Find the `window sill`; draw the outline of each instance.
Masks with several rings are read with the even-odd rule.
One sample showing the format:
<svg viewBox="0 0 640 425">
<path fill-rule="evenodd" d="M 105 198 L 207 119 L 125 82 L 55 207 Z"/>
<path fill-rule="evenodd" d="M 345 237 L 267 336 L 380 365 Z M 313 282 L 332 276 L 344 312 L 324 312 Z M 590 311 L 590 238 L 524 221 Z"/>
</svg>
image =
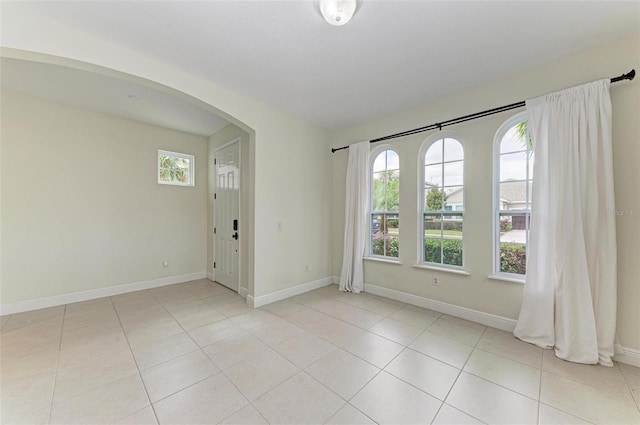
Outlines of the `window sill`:
<svg viewBox="0 0 640 425">
<path fill-rule="evenodd" d="M 391 264 L 396 265 L 403 265 L 397 260 L 393 260 L 385 258 L 375 257 L 363 257 L 364 260 Z"/>
<path fill-rule="evenodd" d="M 470 273 L 464 270 L 460 269 L 455 269 L 444 267 L 433 266 L 424 264 L 414 264 L 413 267 L 415 268 L 431 270 L 449 273 L 467 276 L 470 276 Z"/>
<path fill-rule="evenodd" d="M 522 279 L 515 278 L 499 275 L 489 275 L 488 278 L 492 280 L 495 280 L 509 282 L 513 283 L 524 284 L 526 279 L 522 278 Z"/>
</svg>

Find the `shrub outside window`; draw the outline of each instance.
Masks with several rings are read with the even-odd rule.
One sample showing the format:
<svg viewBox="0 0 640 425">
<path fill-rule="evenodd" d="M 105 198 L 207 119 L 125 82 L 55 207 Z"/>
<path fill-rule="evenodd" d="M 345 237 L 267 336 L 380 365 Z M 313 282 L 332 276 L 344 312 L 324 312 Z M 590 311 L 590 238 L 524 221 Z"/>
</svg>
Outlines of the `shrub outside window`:
<svg viewBox="0 0 640 425">
<path fill-rule="evenodd" d="M 186 186 L 195 186 L 194 176 L 195 160 L 193 155 L 158 150 L 158 184 L 164 184 Z"/>
<path fill-rule="evenodd" d="M 400 173 L 398 153 L 390 149 L 386 149 L 375 156 L 372 165 L 370 232 L 370 256 L 389 257 L 395 259 L 399 258 L 399 183 Z"/>
<path fill-rule="evenodd" d="M 462 144 L 454 138 L 444 137 L 433 142 L 426 151 L 422 161 L 422 212 L 422 263 L 457 268 L 462 268 L 463 264 L 464 177 L 464 152 Z"/>
<path fill-rule="evenodd" d="M 494 274 L 519 279 L 523 279 L 526 273 L 526 262 L 531 212 L 531 201 L 532 175 L 534 156 L 532 143 L 527 131 L 527 123 L 525 114 L 518 114 L 503 125 L 496 138 L 495 165 L 496 163 L 494 197 L 495 203 Z"/>
</svg>

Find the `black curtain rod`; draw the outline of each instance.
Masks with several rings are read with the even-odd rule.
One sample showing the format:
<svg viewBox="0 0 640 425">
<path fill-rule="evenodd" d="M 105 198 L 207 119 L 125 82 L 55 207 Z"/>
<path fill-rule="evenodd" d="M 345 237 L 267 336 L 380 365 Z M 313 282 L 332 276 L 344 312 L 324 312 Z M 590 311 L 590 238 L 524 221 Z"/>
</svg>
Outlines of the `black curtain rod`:
<svg viewBox="0 0 640 425">
<path fill-rule="evenodd" d="M 411 135 L 431 130 L 439 129 L 440 130 L 444 127 L 480 118 L 525 106 L 525 100 L 507 105 L 467 115 L 417 128 L 394 134 L 370 140 L 369 143 L 375 143 Z M 625 80 L 633 80 L 635 76 L 635 69 L 633 69 L 629 72 L 615 78 L 611 78 L 611 83 L 614 83 Z M 331 148 L 332 153 L 349 148 L 349 146 L 345 146 L 338 148 Z"/>
</svg>

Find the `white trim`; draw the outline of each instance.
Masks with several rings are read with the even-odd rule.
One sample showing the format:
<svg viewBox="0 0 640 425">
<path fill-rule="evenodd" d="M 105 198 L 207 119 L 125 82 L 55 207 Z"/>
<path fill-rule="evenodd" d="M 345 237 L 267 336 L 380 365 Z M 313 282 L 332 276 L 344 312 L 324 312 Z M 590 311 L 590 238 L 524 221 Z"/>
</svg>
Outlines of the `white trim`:
<svg viewBox="0 0 640 425">
<path fill-rule="evenodd" d="M 247 298 L 248 296 L 248 288 L 242 287 L 240 285 L 238 293 L 242 298 Z"/>
<path fill-rule="evenodd" d="M 195 155 L 180 153 L 158 149 L 158 155 L 157 172 L 158 184 L 178 186 L 189 187 L 195 187 Z M 189 160 L 189 179 L 188 183 L 184 183 L 165 181 L 161 180 L 160 156 L 167 156 L 180 158 Z"/>
<path fill-rule="evenodd" d="M 515 320 L 470 309 L 418 296 L 395 290 L 385 288 L 370 284 L 365 284 L 365 292 L 429 309 L 465 319 L 509 332 L 513 332 L 517 321 Z M 640 351 L 625 347 L 621 347 L 623 352 L 614 356 L 614 360 L 618 362 L 628 364 L 636 367 L 640 367 Z M 332 276 L 328 278 L 333 284 L 338 285 L 340 280 L 340 276 Z"/>
<path fill-rule="evenodd" d="M 399 261 L 390 259 L 393 257 L 373 256 L 366 256 L 362 259 L 366 261 L 371 261 L 385 263 L 390 264 L 399 265 L 403 264 Z"/>
<path fill-rule="evenodd" d="M 247 297 L 247 303 L 254 308 L 256 308 L 282 300 L 326 286 L 334 283 L 334 277 L 332 276 L 304 283 L 291 287 L 260 296 L 256 297 L 249 295 Z"/>
<path fill-rule="evenodd" d="M 215 148 L 214 147 L 214 152 L 218 150 L 223 149 L 235 143 L 240 143 L 241 141 L 241 136 L 239 136 L 227 142 L 222 145 Z"/>
<path fill-rule="evenodd" d="M 526 109 L 513 115 L 503 122 L 494 135 L 493 148 L 493 179 L 492 210 L 493 208 L 492 223 L 492 228 L 493 232 L 492 239 L 492 259 L 493 264 L 492 275 L 490 278 L 498 280 L 508 280 L 500 277 L 502 273 L 500 270 L 500 230 L 499 219 L 501 210 L 500 209 L 500 150 L 502 141 L 507 132 L 515 125 L 528 119 Z M 531 209 L 522 211 L 528 211 L 529 215 L 528 223 L 530 223 L 531 215 Z M 528 254 L 528 236 L 526 242 L 527 252 Z M 528 180 L 525 180 L 525 184 L 528 190 Z M 532 182 L 534 176 L 530 176 Z M 528 171 L 528 161 L 527 163 L 527 173 Z"/>
<path fill-rule="evenodd" d="M 431 265 L 435 263 L 424 263 L 420 264 L 415 264 L 411 266 L 415 268 L 431 270 L 442 272 L 450 273 L 467 276 L 470 276 L 470 273 L 463 269 L 457 268 L 450 268 L 445 265 L 438 266 L 436 265 Z"/>
<path fill-rule="evenodd" d="M 475 310 L 419 296 L 366 283 L 364 284 L 365 292 L 429 309 L 442 313 L 457 317 L 509 332 L 513 332 L 517 323 L 516 320 Z"/>
<path fill-rule="evenodd" d="M 640 351 L 625 347 L 622 347 L 623 353 L 614 355 L 613 359 L 618 362 L 623 363 L 637 367 L 640 367 Z"/>
<path fill-rule="evenodd" d="M 513 332 L 517 322 L 516 320 L 475 310 L 411 294 L 404 292 L 386 288 L 371 284 L 365 283 L 364 292 L 403 302 L 460 318 L 501 330 L 509 332 Z M 613 358 L 615 361 L 637 367 L 640 367 L 640 351 L 625 347 L 621 347 L 622 353 L 615 354 Z M 339 281 L 339 277 L 333 275 L 333 280 L 336 285 Z"/>
<path fill-rule="evenodd" d="M 55 296 L 51 297 L 0 305 L 0 315 L 12 314 L 78 302 L 90 300 L 153 288 L 196 280 L 206 278 L 206 272 L 195 273 L 173 276 L 151 280 L 138 282 L 115 286 Z"/>
<path fill-rule="evenodd" d="M 242 139 L 240 135 L 230 141 L 218 147 L 214 148 L 214 161 L 213 170 L 215 183 L 214 194 L 217 193 L 218 184 L 217 171 L 217 161 L 219 151 L 229 147 L 237 143 L 238 147 L 238 179 L 240 180 L 240 184 L 238 187 L 238 232 L 245 230 L 240 228 L 240 224 L 242 223 L 242 186 L 243 182 L 242 175 Z M 238 285 L 238 294 L 241 294 L 241 289 L 247 289 L 245 288 L 241 288 L 242 272 L 242 247 L 241 238 L 238 238 L 237 242 L 238 256 L 238 269 L 237 273 Z M 215 259 L 216 255 L 215 251 L 216 243 L 216 235 L 215 231 L 212 235 L 212 247 L 213 263 L 216 263 Z M 211 212 L 213 216 L 212 220 L 214 229 L 217 228 L 215 209 L 215 199 Z M 215 280 L 215 268 L 214 266 L 212 274 Z"/>
<path fill-rule="evenodd" d="M 401 169 L 400 162 L 400 155 L 393 145 L 386 143 L 387 144 L 382 144 L 370 150 L 369 170 L 370 180 L 369 194 L 370 194 L 367 219 L 368 236 L 366 242 L 365 249 L 366 255 L 363 259 L 370 259 L 373 257 L 384 259 L 388 259 L 389 262 L 399 263 L 399 258 L 388 256 L 375 256 L 372 252 L 372 235 L 370 232 L 372 228 L 372 216 L 375 214 L 381 214 L 385 215 L 390 214 L 397 214 L 398 218 L 398 235 L 391 235 L 394 236 L 400 237 L 400 208 L 396 211 L 379 211 L 375 213 L 373 211 L 373 198 L 374 180 L 373 176 L 374 172 L 374 165 L 377 158 L 380 154 L 388 150 L 394 152 L 398 157 L 398 175 L 400 180 L 400 173 Z M 385 171 L 389 171 L 389 170 L 385 161 Z M 399 196 L 400 194 L 400 185 L 399 187 Z M 395 171 L 393 168 L 390 171 Z"/>
<path fill-rule="evenodd" d="M 501 274 L 493 274 L 488 276 L 489 279 L 514 283 L 521 284 L 525 284 L 525 279 L 523 275 L 522 279 L 509 277 L 511 274 L 508 275 L 503 273 Z"/>
<path fill-rule="evenodd" d="M 433 144 L 439 140 L 443 140 L 443 147 L 445 138 L 452 139 L 458 142 L 462 146 L 463 154 L 462 160 L 449 161 L 445 162 L 443 157 L 443 161 L 439 163 L 443 165 L 443 174 L 445 163 L 462 161 L 463 167 L 463 181 L 461 186 L 463 191 L 463 207 L 466 203 L 467 191 L 465 190 L 467 177 L 466 168 L 466 154 L 465 143 L 462 138 L 457 133 L 450 131 L 441 131 L 431 135 L 424 140 L 419 149 L 417 161 L 418 161 L 418 215 L 417 215 L 419 231 L 417 245 L 417 264 L 431 267 L 448 266 L 442 263 L 432 263 L 424 261 L 425 239 L 424 216 L 427 212 L 425 208 L 425 160 L 426 154 Z M 452 266 L 457 267 L 464 272 L 466 263 L 466 243 L 464 221 L 465 223 L 465 207 L 460 213 L 463 221 L 462 238 L 462 266 Z"/>
<path fill-rule="evenodd" d="M 208 271 L 206 274 L 207 274 L 207 279 L 213 282 L 215 282 L 215 278 L 213 273 Z"/>
</svg>

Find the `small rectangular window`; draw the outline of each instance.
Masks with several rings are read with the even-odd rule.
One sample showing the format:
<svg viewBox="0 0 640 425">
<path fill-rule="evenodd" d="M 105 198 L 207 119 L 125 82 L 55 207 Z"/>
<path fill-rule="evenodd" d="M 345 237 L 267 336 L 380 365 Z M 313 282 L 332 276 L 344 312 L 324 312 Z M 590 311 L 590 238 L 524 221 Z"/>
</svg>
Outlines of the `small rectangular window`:
<svg viewBox="0 0 640 425">
<path fill-rule="evenodd" d="M 195 186 L 194 170 L 195 168 L 195 157 L 191 155 L 166 151 L 158 150 L 158 184 L 164 184 L 186 186 Z"/>
</svg>

